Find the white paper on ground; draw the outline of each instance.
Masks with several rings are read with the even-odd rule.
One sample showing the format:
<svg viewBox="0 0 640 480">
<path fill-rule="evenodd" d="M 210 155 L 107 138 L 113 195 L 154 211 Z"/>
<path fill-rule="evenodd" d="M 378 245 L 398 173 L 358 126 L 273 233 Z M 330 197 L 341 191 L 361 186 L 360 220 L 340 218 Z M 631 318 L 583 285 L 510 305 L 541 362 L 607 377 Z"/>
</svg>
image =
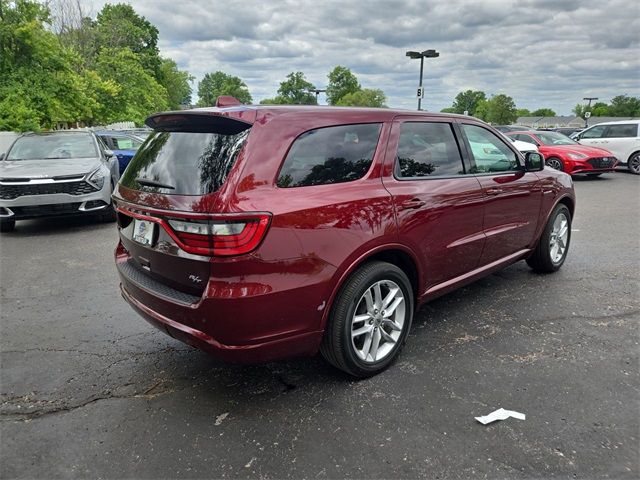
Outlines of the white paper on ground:
<svg viewBox="0 0 640 480">
<path fill-rule="evenodd" d="M 485 425 L 499 420 L 504 420 L 511 417 L 521 420 L 525 420 L 525 414 L 520 413 L 515 411 L 507 410 L 501 408 L 485 416 L 475 417 L 477 421 Z"/>
</svg>

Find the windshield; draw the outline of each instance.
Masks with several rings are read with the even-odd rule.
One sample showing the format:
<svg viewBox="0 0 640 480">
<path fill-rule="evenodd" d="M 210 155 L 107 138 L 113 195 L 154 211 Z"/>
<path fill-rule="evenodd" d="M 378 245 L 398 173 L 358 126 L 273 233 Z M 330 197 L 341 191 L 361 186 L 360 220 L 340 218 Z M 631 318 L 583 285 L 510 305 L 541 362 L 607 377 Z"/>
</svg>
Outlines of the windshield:
<svg viewBox="0 0 640 480">
<path fill-rule="evenodd" d="M 575 141 L 566 136 L 566 135 L 554 132 L 537 132 L 536 135 L 542 144 L 551 146 L 556 145 L 574 145 L 578 143 Z"/>
<path fill-rule="evenodd" d="M 29 135 L 18 138 L 11 148 L 6 159 L 15 161 L 21 160 L 58 159 L 83 158 L 92 158 L 98 156 L 95 144 L 91 135 L 85 133 L 71 134 L 63 133 L 65 134 L 41 135 Z"/>
</svg>

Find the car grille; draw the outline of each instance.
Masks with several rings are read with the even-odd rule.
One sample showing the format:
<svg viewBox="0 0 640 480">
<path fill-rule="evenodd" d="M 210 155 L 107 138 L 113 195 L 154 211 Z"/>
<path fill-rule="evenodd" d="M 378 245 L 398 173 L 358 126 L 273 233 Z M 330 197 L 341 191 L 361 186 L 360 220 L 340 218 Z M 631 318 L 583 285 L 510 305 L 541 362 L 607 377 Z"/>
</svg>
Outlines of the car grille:
<svg viewBox="0 0 640 480">
<path fill-rule="evenodd" d="M 587 161 L 592 167 L 597 168 L 608 168 L 613 166 L 615 162 L 615 158 L 613 157 L 599 157 L 595 158 L 592 158 Z"/>
<path fill-rule="evenodd" d="M 14 185 L 8 184 L 0 184 L 0 199 L 7 200 L 11 200 L 21 196 L 57 194 L 82 195 L 94 192 L 100 190 L 85 181 L 75 181 L 73 182 L 57 182 L 38 184 L 18 184 Z"/>
<path fill-rule="evenodd" d="M 68 203 L 64 204 L 55 204 L 32 206 L 10 207 L 16 217 L 20 218 L 23 217 L 33 217 L 55 215 L 61 215 L 77 213 L 81 203 Z"/>
</svg>

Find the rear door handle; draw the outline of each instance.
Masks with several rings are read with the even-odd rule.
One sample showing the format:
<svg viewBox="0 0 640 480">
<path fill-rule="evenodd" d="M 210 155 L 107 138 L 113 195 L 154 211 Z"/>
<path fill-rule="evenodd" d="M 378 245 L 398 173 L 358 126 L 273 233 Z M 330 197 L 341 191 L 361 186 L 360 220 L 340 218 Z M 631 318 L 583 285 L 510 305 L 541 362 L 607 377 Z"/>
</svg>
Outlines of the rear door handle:
<svg viewBox="0 0 640 480">
<path fill-rule="evenodd" d="M 398 207 L 402 210 L 414 209 L 418 209 L 424 206 L 425 204 L 426 203 L 418 198 L 414 198 L 412 199 L 404 202 Z"/>
<path fill-rule="evenodd" d="M 501 188 L 493 187 L 491 188 L 486 189 L 486 194 L 489 195 L 498 195 L 504 192 L 503 191 Z"/>
</svg>

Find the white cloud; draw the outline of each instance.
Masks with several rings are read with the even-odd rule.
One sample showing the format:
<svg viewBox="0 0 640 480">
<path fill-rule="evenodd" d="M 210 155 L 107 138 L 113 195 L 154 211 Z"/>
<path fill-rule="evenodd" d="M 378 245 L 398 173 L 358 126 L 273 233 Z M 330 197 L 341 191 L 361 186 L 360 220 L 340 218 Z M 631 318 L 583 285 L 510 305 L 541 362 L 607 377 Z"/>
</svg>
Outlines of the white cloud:
<svg viewBox="0 0 640 480">
<path fill-rule="evenodd" d="M 383 89 L 392 107 L 415 108 L 415 88 L 418 82 L 419 62 L 405 57 L 405 50 L 435 48 L 442 56 L 425 61 L 426 106 L 433 111 L 450 106 L 457 92 L 469 88 L 484 90 L 487 94 L 506 93 L 514 97 L 517 106 L 527 108 L 550 107 L 566 115 L 586 94 L 608 100 L 618 94 L 640 95 L 640 3 L 635 0 L 560 0 L 376 1 L 363 2 L 302 0 L 269 1 L 131 0 L 131 6 L 159 28 L 161 54 L 172 58 L 199 80 L 207 72 L 221 70 L 244 79 L 256 101 L 274 95 L 279 85 L 289 72 L 300 70 L 318 87 L 325 87 L 327 73 L 336 65 L 349 66 L 365 87 Z M 98 12 L 104 2 L 93 0 L 94 12 Z"/>
</svg>

